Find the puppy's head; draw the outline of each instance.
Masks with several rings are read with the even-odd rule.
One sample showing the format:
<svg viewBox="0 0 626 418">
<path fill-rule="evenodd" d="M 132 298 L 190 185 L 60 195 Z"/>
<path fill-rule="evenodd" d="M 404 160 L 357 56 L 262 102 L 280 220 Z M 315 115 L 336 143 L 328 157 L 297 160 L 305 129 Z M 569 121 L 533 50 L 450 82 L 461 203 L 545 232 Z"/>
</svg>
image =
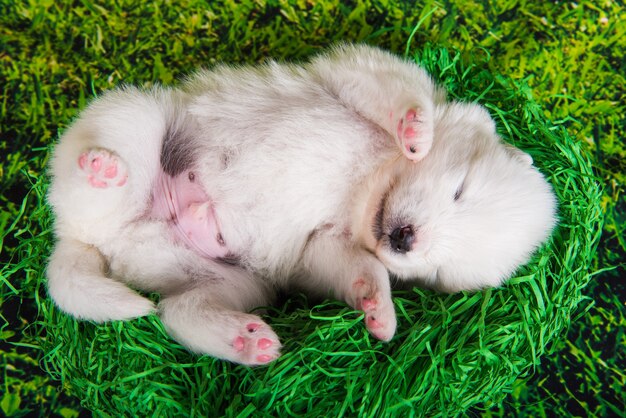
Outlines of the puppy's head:
<svg viewBox="0 0 626 418">
<path fill-rule="evenodd" d="M 527 261 L 534 250 L 547 238 L 555 224 L 555 198 L 549 185 L 544 178 L 532 165 L 532 158 L 519 150 L 503 143 L 496 134 L 493 121 L 482 107 L 470 104 L 448 103 L 437 110 L 433 148 L 423 161 L 416 164 L 405 161 L 399 163 L 405 165 L 381 199 L 372 223 L 372 233 L 376 241 L 375 253 L 391 272 L 400 278 L 419 279 L 436 288 L 447 291 L 453 291 L 499 285 L 521 265 Z"/>
</svg>

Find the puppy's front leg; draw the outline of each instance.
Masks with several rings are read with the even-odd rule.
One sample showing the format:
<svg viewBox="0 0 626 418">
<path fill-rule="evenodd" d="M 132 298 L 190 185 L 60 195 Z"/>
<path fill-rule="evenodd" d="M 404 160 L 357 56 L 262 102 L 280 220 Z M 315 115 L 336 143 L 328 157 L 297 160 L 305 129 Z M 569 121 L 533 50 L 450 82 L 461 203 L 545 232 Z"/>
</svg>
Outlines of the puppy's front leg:
<svg viewBox="0 0 626 418">
<path fill-rule="evenodd" d="M 317 76 L 320 83 L 345 105 L 381 127 L 388 132 L 404 155 L 412 161 L 418 161 L 425 157 L 432 145 L 434 124 L 434 112 L 436 104 L 445 100 L 445 94 L 436 87 L 426 72 L 415 64 L 378 49 L 362 45 L 341 45 L 328 54 L 319 56 L 311 62 L 311 70 Z"/>
<path fill-rule="evenodd" d="M 364 311 L 366 327 L 373 336 L 384 341 L 388 341 L 393 337 L 396 327 L 396 318 L 390 290 L 388 272 L 380 261 L 372 254 L 357 246 L 342 234 L 336 235 L 329 231 L 313 234 L 306 247 L 303 258 L 303 266 L 306 278 L 303 282 L 297 284 L 313 292 L 318 292 L 322 289 L 330 290 L 335 297 L 343 299 L 353 308 Z"/>
</svg>

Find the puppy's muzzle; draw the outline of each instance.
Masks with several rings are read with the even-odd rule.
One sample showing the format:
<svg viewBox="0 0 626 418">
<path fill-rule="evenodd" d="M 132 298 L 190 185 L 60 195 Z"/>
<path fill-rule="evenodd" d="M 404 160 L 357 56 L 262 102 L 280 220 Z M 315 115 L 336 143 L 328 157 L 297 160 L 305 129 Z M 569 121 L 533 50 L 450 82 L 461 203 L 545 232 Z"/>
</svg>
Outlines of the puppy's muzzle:
<svg viewBox="0 0 626 418">
<path fill-rule="evenodd" d="M 415 235 L 412 226 L 405 226 L 394 229 L 389 236 L 389 240 L 391 248 L 395 251 L 399 253 L 405 253 L 411 250 L 413 243 L 415 239 Z"/>
</svg>

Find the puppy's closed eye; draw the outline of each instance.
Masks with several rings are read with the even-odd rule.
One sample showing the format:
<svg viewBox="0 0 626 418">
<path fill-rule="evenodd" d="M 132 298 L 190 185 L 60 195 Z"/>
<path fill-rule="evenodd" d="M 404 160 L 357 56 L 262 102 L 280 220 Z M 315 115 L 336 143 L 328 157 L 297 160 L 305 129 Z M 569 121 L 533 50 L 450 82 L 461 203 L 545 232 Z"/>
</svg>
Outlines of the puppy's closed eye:
<svg viewBox="0 0 626 418">
<path fill-rule="evenodd" d="M 459 200 L 462 195 L 464 190 L 465 182 L 462 182 L 455 192 L 454 196 L 454 200 L 455 202 Z"/>
</svg>

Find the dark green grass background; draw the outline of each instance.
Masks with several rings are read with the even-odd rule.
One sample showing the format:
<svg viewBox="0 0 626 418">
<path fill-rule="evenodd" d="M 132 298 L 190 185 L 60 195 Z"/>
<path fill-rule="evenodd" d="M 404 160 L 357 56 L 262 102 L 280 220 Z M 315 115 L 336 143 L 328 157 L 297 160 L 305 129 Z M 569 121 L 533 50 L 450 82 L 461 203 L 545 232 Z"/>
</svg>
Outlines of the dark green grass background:
<svg viewBox="0 0 626 418">
<path fill-rule="evenodd" d="M 491 57 L 489 70 L 527 83 L 551 120 L 565 123 L 572 135 L 592 153 L 604 190 L 602 205 L 605 213 L 603 238 L 596 257 L 595 277 L 565 339 L 557 343 L 530 380 L 519 382 L 503 404 L 482 415 L 512 416 L 626 416 L 626 268 L 626 199 L 625 92 L 626 6 L 617 1 L 537 2 L 498 0 L 486 2 L 416 2 L 363 0 L 350 2 L 293 0 L 145 2 L 139 1 L 93 2 L 0 0 L 0 260 L 3 266 L 0 281 L 0 415 L 23 416 L 32 413 L 44 416 L 77 416 L 81 403 L 38 367 L 42 352 L 28 333 L 28 325 L 36 321 L 35 298 L 42 293 L 34 285 L 36 272 L 17 278 L 8 267 L 20 256 L 14 251 L 20 237 L 34 233 L 29 228 L 36 199 L 27 195 L 31 183 L 45 171 L 47 148 L 94 93 L 124 82 L 142 84 L 153 82 L 169 83 L 200 65 L 221 60 L 231 62 L 257 62 L 266 57 L 297 59 L 308 55 L 337 40 L 366 41 L 403 54 L 411 31 L 421 22 L 412 41 L 412 50 L 428 42 L 470 52 L 482 47 Z"/>
</svg>

